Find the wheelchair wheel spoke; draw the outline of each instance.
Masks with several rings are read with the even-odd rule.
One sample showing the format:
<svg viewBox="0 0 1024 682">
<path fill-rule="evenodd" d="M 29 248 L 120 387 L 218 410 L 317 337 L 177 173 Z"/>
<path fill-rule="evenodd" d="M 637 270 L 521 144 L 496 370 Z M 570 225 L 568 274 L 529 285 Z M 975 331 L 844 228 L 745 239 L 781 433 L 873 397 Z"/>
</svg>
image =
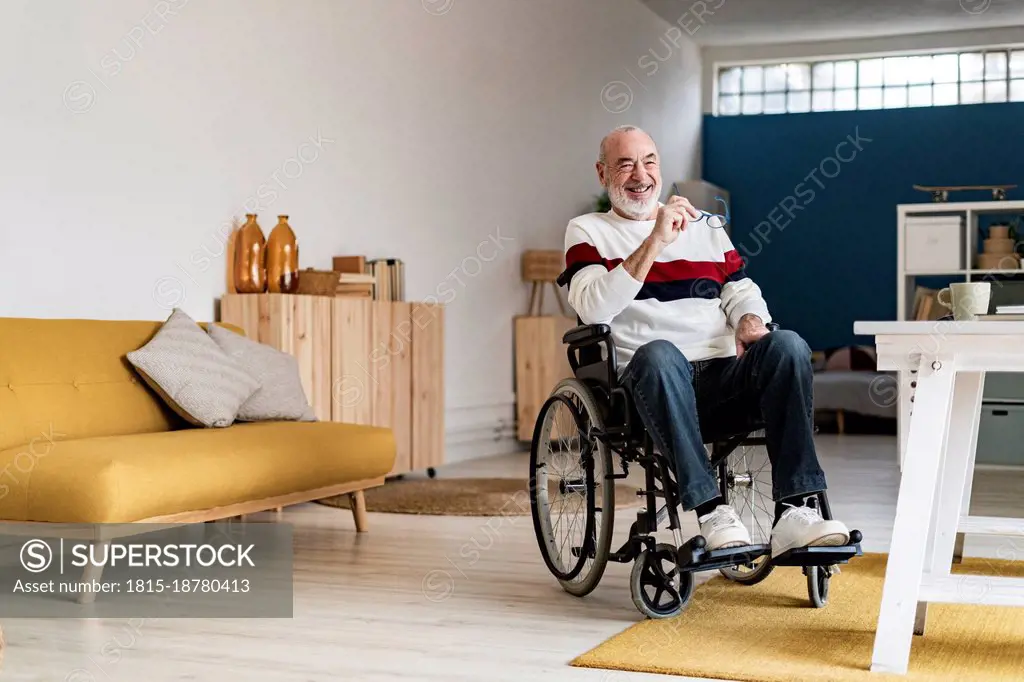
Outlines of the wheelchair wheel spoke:
<svg viewBox="0 0 1024 682">
<path fill-rule="evenodd" d="M 756 544 L 769 544 L 774 517 L 771 478 L 771 464 L 764 446 L 740 444 L 725 460 L 729 482 L 728 491 L 728 502 L 736 508 L 743 522 L 751 532 L 751 539 Z M 772 569 L 768 557 L 761 557 L 751 565 L 722 568 L 721 573 L 731 580 L 752 584 L 764 579 Z"/>
</svg>

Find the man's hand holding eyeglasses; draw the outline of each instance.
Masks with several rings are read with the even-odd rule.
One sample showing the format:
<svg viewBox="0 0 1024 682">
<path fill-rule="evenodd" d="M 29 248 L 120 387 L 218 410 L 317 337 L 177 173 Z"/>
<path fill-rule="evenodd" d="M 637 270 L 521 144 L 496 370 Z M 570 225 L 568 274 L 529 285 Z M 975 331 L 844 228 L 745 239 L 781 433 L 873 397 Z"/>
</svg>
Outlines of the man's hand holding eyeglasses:
<svg viewBox="0 0 1024 682">
<path fill-rule="evenodd" d="M 687 198 L 673 195 L 658 211 L 655 225 L 650 235 L 651 239 L 663 248 L 674 242 L 685 228 L 689 221 L 698 219 L 702 214 L 691 203 Z"/>
</svg>

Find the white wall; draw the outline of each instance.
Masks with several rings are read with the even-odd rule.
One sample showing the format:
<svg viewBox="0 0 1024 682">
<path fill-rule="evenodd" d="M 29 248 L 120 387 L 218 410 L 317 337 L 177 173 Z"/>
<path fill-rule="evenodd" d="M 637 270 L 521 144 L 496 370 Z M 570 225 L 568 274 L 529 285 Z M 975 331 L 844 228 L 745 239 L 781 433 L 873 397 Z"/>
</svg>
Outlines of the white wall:
<svg viewBox="0 0 1024 682">
<path fill-rule="evenodd" d="M 255 209 L 266 234 L 285 212 L 300 239 L 300 267 L 329 268 L 333 254 L 404 258 L 408 299 L 436 296 L 447 303 L 446 388 L 453 445 L 513 414 L 512 316 L 525 312 L 528 292 L 519 279 L 519 254 L 526 248 L 561 248 L 565 224 L 599 192 L 593 168 L 598 140 L 608 129 L 628 121 L 648 128 L 662 147 L 666 181 L 697 176 L 700 115 L 699 51 L 681 34 L 634 0 L 191 0 L 108 0 L 102 4 L 7 1 L 3 23 L 13 29 L 0 44 L 5 95 L 0 101 L 4 217 L 0 226 L 0 316 L 163 319 L 175 304 L 199 320 L 214 317 L 216 299 L 224 290 L 224 237 L 233 219 Z"/>
<path fill-rule="evenodd" d="M 1013 27 L 950 32 L 942 32 L 901 36 L 814 42 L 791 42 L 782 44 L 706 47 L 702 51 L 702 106 L 704 113 L 712 113 L 714 109 L 716 62 L 768 61 L 825 58 L 853 55 L 928 50 L 965 49 L 995 45 L 1011 45 L 1024 44 L 1024 27 Z"/>
</svg>

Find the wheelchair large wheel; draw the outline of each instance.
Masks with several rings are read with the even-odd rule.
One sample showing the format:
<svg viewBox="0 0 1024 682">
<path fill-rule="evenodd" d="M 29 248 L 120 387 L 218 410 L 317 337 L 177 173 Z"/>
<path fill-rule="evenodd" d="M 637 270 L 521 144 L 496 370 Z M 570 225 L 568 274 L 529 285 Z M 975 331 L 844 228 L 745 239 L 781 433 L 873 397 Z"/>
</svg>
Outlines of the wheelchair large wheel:
<svg viewBox="0 0 1024 682">
<path fill-rule="evenodd" d="M 607 478 L 612 472 L 612 457 L 608 447 L 593 436 L 593 430 L 604 428 L 600 408 L 589 388 L 578 379 L 566 379 L 558 384 L 542 408 L 535 427 L 531 450 L 530 473 L 531 508 L 536 536 L 545 564 L 566 591 L 575 596 L 585 596 L 596 588 L 605 570 L 610 552 L 614 519 L 614 481 Z"/>
<path fill-rule="evenodd" d="M 762 445 L 740 445 L 728 456 L 723 466 L 719 466 L 719 475 L 725 478 L 726 502 L 732 505 L 751 534 L 753 544 L 769 544 L 774 518 L 774 506 L 771 465 L 766 448 Z M 769 555 L 759 558 L 750 564 L 723 568 L 719 570 L 726 578 L 744 584 L 753 585 L 762 581 L 773 571 Z"/>
</svg>

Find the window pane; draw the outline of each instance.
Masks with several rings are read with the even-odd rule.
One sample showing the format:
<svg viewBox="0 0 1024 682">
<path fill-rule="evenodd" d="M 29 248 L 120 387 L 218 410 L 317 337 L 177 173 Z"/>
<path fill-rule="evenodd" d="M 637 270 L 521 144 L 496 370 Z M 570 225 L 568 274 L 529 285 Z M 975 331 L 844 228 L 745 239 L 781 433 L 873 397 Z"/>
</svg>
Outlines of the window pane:
<svg viewBox="0 0 1024 682">
<path fill-rule="evenodd" d="M 883 79 L 883 59 L 869 59 L 859 61 L 859 87 L 870 86 L 878 86 L 882 85 Z"/>
<path fill-rule="evenodd" d="M 961 104 L 975 104 L 984 102 L 984 84 L 979 82 L 961 83 L 960 89 Z"/>
<path fill-rule="evenodd" d="M 878 109 L 882 108 L 883 99 L 881 88 L 861 88 L 859 92 L 858 109 Z"/>
<path fill-rule="evenodd" d="M 982 53 L 965 53 L 960 55 L 960 75 L 961 81 L 973 81 L 982 80 L 984 69 L 984 61 Z"/>
<path fill-rule="evenodd" d="M 721 93 L 728 94 L 735 94 L 740 92 L 741 79 L 742 75 L 742 68 L 727 68 L 720 72 L 719 87 Z"/>
<path fill-rule="evenodd" d="M 831 111 L 833 108 L 833 92 L 830 90 L 823 90 L 821 91 L 814 91 L 812 97 L 812 111 Z"/>
<path fill-rule="evenodd" d="M 985 83 L 985 93 L 984 98 L 985 102 L 994 103 L 1007 101 L 1007 84 L 1004 79 L 1003 81 L 991 81 Z"/>
<path fill-rule="evenodd" d="M 958 84 L 938 84 L 934 86 L 933 106 L 955 105 L 959 103 L 959 93 Z"/>
<path fill-rule="evenodd" d="M 888 109 L 895 108 L 905 108 L 907 105 L 907 87 L 888 87 L 884 89 L 884 107 Z"/>
<path fill-rule="evenodd" d="M 786 94 L 783 92 L 778 93 L 766 94 L 764 98 L 764 114 L 779 114 L 786 113 Z"/>
<path fill-rule="evenodd" d="M 1019 102 L 1024 101 L 1024 80 L 1015 80 L 1010 82 L 1010 101 Z"/>
<path fill-rule="evenodd" d="M 719 115 L 736 115 L 740 113 L 740 97 L 737 95 L 721 95 L 719 98 Z"/>
<path fill-rule="evenodd" d="M 780 92 L 785 89 L 785 65 L 777 65 L 777 66 L 765 68 L 765 91 L 770 92 Z"/>
<path fill-rule="evenodd" d="M 884 75 L 884 82 L 886 86 L 895 85 L 904 85 L 908 82 L 907 67 L 907 58 L 886 58 L 883 65 Z"/>
<path fill-rule="evenodd" d="M 759 94 L 746 94 L 742 96 L 742 114 L 747 115 L 760 114 L 763 110 L 763 95 Z"/>
<path fill-rule="evenodd" d="M 844 90 L 837 90 L 835 93 L 835 108 L 837 111 L 842 110 L 855 110 L 857 107 L 857 91 L 852 89 L 848 89 Z"/>
<path fill-rule="evenodd" d="M 944 55 L 937 55 L 933 57 L 932 69 L 935 83 L 956 83 L 959 79 L 959 62 L 957 54 L 946 54 Z"/>
<path fill-rule="evenodd" d="M 829 89 L 834 87 L 835 81 L 835 72 L 834 63 L 830 62 L 823 62 L 814 65 L 812 71 L 814 89 Z"/>
<path fill-rule="evenodd" d="M 932 84 L 932 77 L 933 61 L 931 55 L 927 56 L 917 56 L 908 58 L 907 67 L 908 83 L 913 84 Z"/>
<path fill-rule="evenodd" d="M 1010 69 L 1011 77 L 1015 78 L 1024 77 L 1024 51 L 1014 51 L 1011 56 L 1010 63 Z"/>
<path fill-rule="evenodd" d="M 993 52 L 985 54 L 985 80 L 1005 80 L 1007 76 L 1007 52 Z"/>
<path fill-rule="evenodd" d="M 788 87 L 792 90 L 807 90 L 811 88 L 810 77 L 811 70 L 809 64 L 802 63 L 790 64 L 787 69 L 788 75 Z"/>
<path fill-rule="evenodd" d="M 835 86 L 838 88 L 855 88 L 857 84 L 857 77 L 858 65 L 856 61 L 835 62 Z"/>
<path fill-rule="evenodd" d="M 809 91 L 798 91 L 796 92 L 790 92 L 788 96 L 788 111 L 791 113 L 806 112 L 810 111 L 811 105 L 811 96 Z"/>
<path fill-rule="evenodd" d="M 743 92 L 759 92 L 763 91 L 763 67 L 757 66 L 748 66 L 743 69 Z"/>
<path fill-rule="evenodd" d="M 932 102 L 932 85 L 919 85 L 917 86 L 910 86 L 909 91 L 908 104 L 912 107 L 916 107 L 931 106 Z"/>
</svg>

